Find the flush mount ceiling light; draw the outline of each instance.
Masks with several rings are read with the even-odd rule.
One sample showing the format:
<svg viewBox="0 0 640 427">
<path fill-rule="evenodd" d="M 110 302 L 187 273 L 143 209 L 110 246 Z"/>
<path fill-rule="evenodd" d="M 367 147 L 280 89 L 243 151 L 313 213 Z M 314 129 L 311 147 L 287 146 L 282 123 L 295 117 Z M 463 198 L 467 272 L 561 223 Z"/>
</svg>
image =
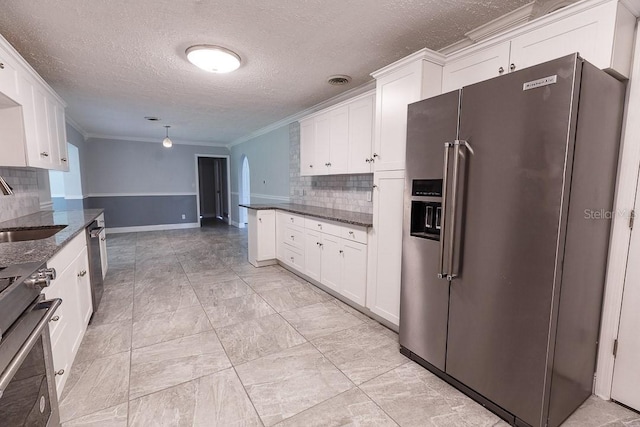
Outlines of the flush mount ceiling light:
<svg viewBox="0 0 640 427">
<path fill-rule="evenodd" d="M 162 142 L 162 145 L 167 148 L 173 147 L 172 146 L 173 144 L 170 138 L 169 139 L 168 131 L 171 126 L 167 125 L 163 126 L 166 128 L 166 136 Z"/>
<path fill-rule="evenodd" d="M 241 60 L 238 54 L 219 46 L 209 45 L 196 45 L 189 47 L 186 51 L 187 59 L 193 64 L 202 69 L 209 72 L 220 73 L 227 73 L 235 70 L 240 67 Z"/>
</svg>

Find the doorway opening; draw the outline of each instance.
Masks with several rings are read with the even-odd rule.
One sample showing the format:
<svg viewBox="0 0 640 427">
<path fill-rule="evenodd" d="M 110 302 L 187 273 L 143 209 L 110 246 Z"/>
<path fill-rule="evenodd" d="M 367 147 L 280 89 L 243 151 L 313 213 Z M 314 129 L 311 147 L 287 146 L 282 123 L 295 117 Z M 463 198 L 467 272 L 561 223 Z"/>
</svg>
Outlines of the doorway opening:
<svg viewBox="0 0 640 427">
<path fill-rule="evenodd" d="M 50 170 L 49 173 L 50 191 L 54 210 L 74 210 L 83 209 L 83 197 L 81 170 L 78 148 L 72 144 L 67 143 L 69 172 L 56 171 Z"/>
<path fill-rule="evenodd" d="M 243 155 L 243 158 L 241 172 L 240 189 L 239 200 L 240 204 L 250 204 L 250 171 L 248 159 L 246 155 Z M 239 227 L 245 227 L 248 222 L 248 208 L 239 208 Z"/>
<path fill-rule="evenodd" d="M 230 218 L 229 214 L 230 198 L 230 193 L 229 188 L 230 180 L 228 162 L 230 157 L 226 156 L 204 155 L 196 155 L 197 177 L 198 188 L 197 191 L 197 205 L 199 216 L 199 222 L 200 226 L 216 225 L 222 223 L 229 224 Z"/>
</svg>

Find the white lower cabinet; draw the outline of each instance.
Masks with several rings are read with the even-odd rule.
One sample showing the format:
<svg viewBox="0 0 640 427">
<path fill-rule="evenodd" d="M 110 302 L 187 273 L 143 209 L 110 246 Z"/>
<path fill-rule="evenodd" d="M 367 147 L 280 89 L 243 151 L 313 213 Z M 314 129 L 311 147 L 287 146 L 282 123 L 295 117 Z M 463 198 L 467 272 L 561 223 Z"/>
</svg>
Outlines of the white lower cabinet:
<svg viewBox="0 0 640 427">
<path fill-rule="evenodd" d="M 322 233 L 312 230 L 305 230 L 305 269 L 304 273 L 309 277 L 317 282 L 321 282 L 322 254 Z"/>
<path fill-rule="evenodd" d="M 343 238 L 342 251 L 342 265 L 343 263 L 340 293 L 354 302 L 365 307 L 365 303 L 367 280 L 367 245 L 361 243 L 346 241 Z"/>
<path fill-rule="evenodd" d="M 261 210 L 249 209 L 248 216 L 248 222 L 249 226 L 248 233 L 248 258 L 250 263 L 257 267 L 274 264 L 276 257 L 276 217 L 275 210 Z"/>
<path fill-rule="evenodd" d="M 74 360 L 93 311 L 88 270 L 88 262 L 85 233 L 81 233 L 70 241 L 64 248 L 48 261 L 48 267 L 56 269 L 57 275 L 56 279 L 52 281 L 50 286 L 44 289 L 46 299 L 57 298 L 62 299 L 62 303 L 56 312 L 50 323 L 50 333 L 52 348 L 56 387 L 57 392 L 60 397 Z"/>
<path fill-rule="evenodd" d="M 374 205 L 373 226 L 370 231 L 369 262 L 367 289 L 367 301 L 366 305 L 372 312 L 398 327 L 399 321 L 402 247 L 404 171 L 377 172 L 374 176 Z"/>
<path fill-rule="evenodd" d="M 321 271 L 321 283 L 333 290 L 340 293 L 342 278 L 342 245 L 341 238 L 335 236 L 324 234 L 322 238 Z"/>
</svg>

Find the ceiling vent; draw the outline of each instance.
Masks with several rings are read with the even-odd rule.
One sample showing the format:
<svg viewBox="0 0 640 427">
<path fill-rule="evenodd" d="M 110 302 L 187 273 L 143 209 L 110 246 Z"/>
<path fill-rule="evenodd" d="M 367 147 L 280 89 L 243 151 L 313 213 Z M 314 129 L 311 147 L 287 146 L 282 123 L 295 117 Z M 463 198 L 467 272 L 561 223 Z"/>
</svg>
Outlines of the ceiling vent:
<svg viewBox="0 0 640 427">
<path fill-rule="evenodd" d="M 326 81 L 331 85 L 339 86 L 341 85 L 345 85 L 351 82 L 351 77 L 346 75 L 336 75 L 329 77 L 330 78 Z"/>
</svg>

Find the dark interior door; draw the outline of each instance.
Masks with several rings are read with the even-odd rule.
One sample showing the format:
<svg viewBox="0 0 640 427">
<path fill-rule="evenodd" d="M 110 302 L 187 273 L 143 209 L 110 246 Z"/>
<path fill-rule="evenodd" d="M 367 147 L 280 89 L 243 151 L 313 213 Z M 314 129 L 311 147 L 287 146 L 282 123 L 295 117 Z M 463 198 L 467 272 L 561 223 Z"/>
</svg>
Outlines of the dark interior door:
<svg viewBox="0 0 640 427">
<path fill-rule="evenodd" d="M 562 236 L 563 191 L 571 152 L 572 107 L 576 59 L 572 56 L 463 88 L 459 137 L 469 143 L 470 149 L 464 149 L 463 188 L 459 203 L 462 211 L 458 218 L 461 234 L 454 243 L 460 253 L 459 276 L 451 285 L 446 372 L 450 375 L 531 425 L 540 425 L 547 368 L 549 333 L 557 269 L 559 240 Z M 525 91 L 523 84 L 554 75 L 556 82 Z"/>
</svg>

